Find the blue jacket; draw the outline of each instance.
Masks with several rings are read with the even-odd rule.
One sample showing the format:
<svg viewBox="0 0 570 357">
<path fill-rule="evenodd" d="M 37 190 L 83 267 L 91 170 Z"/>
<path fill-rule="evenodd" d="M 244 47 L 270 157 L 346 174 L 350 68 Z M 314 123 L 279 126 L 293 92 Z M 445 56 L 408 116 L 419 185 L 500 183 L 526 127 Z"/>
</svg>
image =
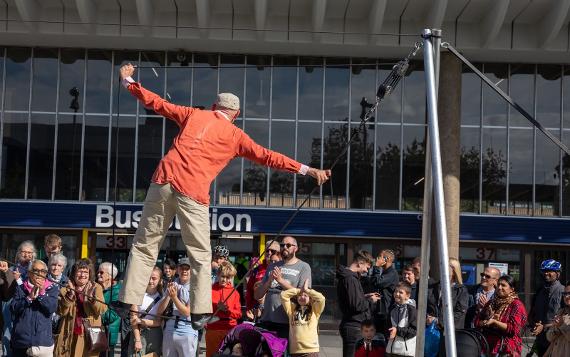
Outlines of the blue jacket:
<svg viewBox="0 0 570 357">
<path fill-rule="evenodd" d="M 58 302 L 59 288 L 57 285 L 53 284 L 47 288 L 45 294 L 40 296 L 33 301 L 28 300 L 23 284 L 17 287 L 15 294 L 10 306 L 11 311 L 13 315 L 13 328 L 11 340 L 11 344 L 13 348 L 26 348 L 34 346 L 50 346 L 54 344 L 52 332 L 52 325 L 51 316 L 56 311 Z"/>
</svg>

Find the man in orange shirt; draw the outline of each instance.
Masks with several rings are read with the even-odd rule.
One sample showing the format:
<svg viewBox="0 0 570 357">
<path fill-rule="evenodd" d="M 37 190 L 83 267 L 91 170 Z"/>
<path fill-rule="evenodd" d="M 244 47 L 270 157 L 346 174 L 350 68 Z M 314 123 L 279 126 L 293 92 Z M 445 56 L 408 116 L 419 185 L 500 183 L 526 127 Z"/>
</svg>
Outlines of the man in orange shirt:
<svg viewBox="0 0 570 357">
<path fill-rule="evenodd" d="M 143 211 L 129 256 L 126 272 L 119 299 L 124 303 L 138 305 L 142 304 L 143 297 L 162 242 L 176 214 L 180 222 L 182 237 L 192 264 L 192 271 L 190 285 L 191 319 L 193 328 L 201 329 L 212 313 L 210 263 L 211 257 L 209 209 L 209 190 L 211 183 L 222 169 L 235 157 L 240 156 L 269 167 L 314 177 L 319 185 L 327 181 L 331 174 L 330 170 L 321 170 L 309 167 L 276 152 L 267 149 L 254 142 L 249 136 L 233 124 L 240 112 L 239 98 L 231 93 L 219 93 L 211 111 L 172 104 L 144 88 L 132 79 L 135 69 L 131 63 L 120 67 L 121 84 L 146 107 L 175 122 L 180 130 L 167 154 L 163 157 L 154 173 L 145 201 Z"/>
</svg>

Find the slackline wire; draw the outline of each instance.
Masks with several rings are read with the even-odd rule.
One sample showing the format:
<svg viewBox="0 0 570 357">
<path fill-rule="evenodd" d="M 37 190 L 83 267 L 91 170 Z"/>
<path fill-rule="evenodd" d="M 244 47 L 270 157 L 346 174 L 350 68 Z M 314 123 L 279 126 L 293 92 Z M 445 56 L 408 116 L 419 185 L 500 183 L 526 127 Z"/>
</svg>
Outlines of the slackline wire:
<svg viewBox="0 0 570 357">
<path fill-rule="evenodd" d="M 361 120 L 358 130 L 351 131 L 350 137 L 341 153 L 337 156 L 331 165 L 329 170 L 333 170 L 348 150 L 352 141 L 371 119 L 373 114 L 376 112 L 382 99 L 387 95 L 391 94 L 393 90 L 406 73 L 409 67 L 410 59 L 415 56 L 422 46 L 422 42 L 416 42 L 413 48 L 406 57 L 393 66 L 392 70 L 382 84 L 380 85 L 376 94 L 376 99 L 374 103 L 368 103 L 364 97 L 361 102 L 362 108 Z M 85 292 L 70 288 L 48 277 L 44 277 L 49 281 L 61 287 L 65 287 L 77 294 L 85 296 L 93 301 L 103 304 L 111 310 L 115 311 L 122 317 L 126 317 L 128 313 L 135 315 L 141 315 L 157 317 L 167 320 L 173 320 L 177 317 L 131 310 L 130 306 L 122 306 L 113 302 L 107 303 L 92 296 L 86 296 Z M 120 102 L 121 80 L 118 81 L 117 103 L 116 145 L 115 178 L 115 188 L 113 205 L 115 208 L 117 202 L 118 168 L 118 138 L 120 111 Z M 270 246 L 273 242 L 277 241 L 298 214 L 309 199 L 319 186 L 315 185 L 311 191 L 295 210 L 287 221 L 273 238 L 266 243 L 266 247 Z M 224 306 L 232 295 L 250 274 L 255 269 L 256 265 L 252 265 L 246 273 L 238 282 L 222 303 Z M 258 258 L 258 262 L 264 257 L 268 249 L 267 247 Z M 220 303 L 217 309 L 210 317 L 214 317 L 221 309 Z M 9 260 L 2 259 L 12 266 L 17 266 L 17 264 Z M 178 318 L 178 321 L 187 322 L 192 322 L 188 319 L 184 319 Z M 28 274 L 39 274 L 29 269 Z M 115 225 L 113 225 L 112 231 L 114 238 L 115 230 Z"/>
</svg>

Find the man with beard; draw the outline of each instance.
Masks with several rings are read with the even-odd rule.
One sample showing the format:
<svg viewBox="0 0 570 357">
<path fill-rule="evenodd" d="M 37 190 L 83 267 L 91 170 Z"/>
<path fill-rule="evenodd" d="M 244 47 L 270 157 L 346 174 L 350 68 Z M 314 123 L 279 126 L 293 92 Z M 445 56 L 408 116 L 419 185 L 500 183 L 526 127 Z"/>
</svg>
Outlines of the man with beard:
<svg viewBox="0 0 570 357">
<path fill-rule="evenodd" d="M 549 259 L 542 262 L 540 269 L 543 276 L 544 284 L 537 292 L 534 298 L 531 310 L 528 317 L 529 325 L 534 326 L 532 334 L 536 336 L 534 347 L 538 356 L 543 356 L 549 345 L 546 335 L 546 330 L 552 323 L 557 312 L 561 308 L 562 296 L 564 291 L 564 287 L 559 281 L 561 269 L 561 264 L 557 261 L 553 259 Z"/>
<path fill-rule="evenodd" d="M 343 357 L 353 357 L 355 354 L 355 347 L 356 343 L 361 337 L 361 326 L 362 322 L 370 318 L 370 304 L 365 295 L 360 281 L 360 277 L 366 274 L 372 265 L 373 259 L 372 255 L 366 251 L 362 250 L 356 253 L 350 266 L 349 267 L 339 266 L 337 270 L 336 276 L 338 280 L 337 291 L 338 306 L 340 307 L 342 315 L 342 319 L 339 326 L 339 330 L 343 343 Z M 380 297 L 378 293 L 370 295 L 369 299 L 374 302 L 378 301 Z"/>
<path fill-rule="evenodd" d="M 280 298 L 280 292 L 293 288 L 302 288 L 306 279 L 311 286 L 311 269 L 309 265 L 296 257 L 298 246 L 296 239 L 290 236 L 286 236 L 280 245 L 280 255 L 283 260 L 270 264 L 263 278 L 262 283 L 255 291 L 254 295 L 255 299 L 260 299 L 265 295 L 264 309 L 261 318 L 260 326 L 268 330 L 277 332 L 278 336 L 282 338 L 288 338 L 289 332 L 288 317 L 283 308 Z"/>
</svg>

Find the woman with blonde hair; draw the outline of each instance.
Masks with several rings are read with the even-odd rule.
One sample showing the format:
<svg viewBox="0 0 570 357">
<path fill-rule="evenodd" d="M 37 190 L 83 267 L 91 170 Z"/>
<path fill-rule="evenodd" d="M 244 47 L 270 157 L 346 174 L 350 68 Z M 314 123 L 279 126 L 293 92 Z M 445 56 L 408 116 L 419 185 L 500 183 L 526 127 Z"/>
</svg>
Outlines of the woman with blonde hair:
<svg viewBox="0 0 570 357">
<path fill-rule="evenodd" d="M 62 357 L 81 356 L 98 356 L 100 352 L 92 352 L 88 351 L 84 322 L 88 322 L 90 326 L 97 327 L 102 327 L 102 316 L 108 307 L 103 303 L 103 289 L 101 285 L 95 281 L 95 273 L 93 265 L 89 259 L 84 258 L 77 261 L 73 266 L 70 273 L 68 286 L 61 288 L 57 312 L 60 317 L 60 323 L 56 338 L 54 356 Z"/>
<path fill-rule="evenodd" d="M 461 267 L 459 260 L 455 258 L 449 258 L 450 278 L 452 304 L 452 308 L 454 317 L 455 329 L 463 329 L 465 324 L 465 317 L 468 306 L 469 293 L 466 286 L 463 285 L 463 281 Z M 435 319 L 440 327 L 443 322 L 443 304 L 441 292 L 441 282 L 435 285 L 431 295 L 428 298 L 428 316 L 426 321 L 429 326 Z"/>
</svg>

